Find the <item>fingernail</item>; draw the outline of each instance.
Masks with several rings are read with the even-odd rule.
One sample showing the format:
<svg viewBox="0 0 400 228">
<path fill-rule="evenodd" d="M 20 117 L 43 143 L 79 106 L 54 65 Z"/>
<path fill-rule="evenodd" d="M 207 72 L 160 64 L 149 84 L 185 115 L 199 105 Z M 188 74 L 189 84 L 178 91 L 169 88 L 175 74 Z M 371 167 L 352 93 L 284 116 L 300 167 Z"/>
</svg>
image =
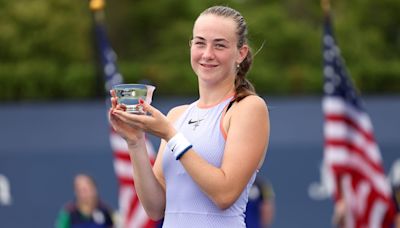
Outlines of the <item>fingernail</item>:
<svg viewBox="0 0 400 228">
<path fill-rule="evenodd" d="M 144 100 L 140 98 L 139 101 L 140 104 L 144 104 Z"/>
</svg>

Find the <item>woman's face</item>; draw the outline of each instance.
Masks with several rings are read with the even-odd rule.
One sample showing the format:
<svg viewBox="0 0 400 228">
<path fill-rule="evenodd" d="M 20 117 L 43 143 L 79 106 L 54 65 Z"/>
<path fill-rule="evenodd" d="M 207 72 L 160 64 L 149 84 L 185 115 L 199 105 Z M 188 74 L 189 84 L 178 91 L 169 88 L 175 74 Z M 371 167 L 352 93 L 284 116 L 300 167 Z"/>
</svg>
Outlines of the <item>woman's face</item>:
<svg viewBox="0 0 400 228">
<path fill-rule="evenodd" d="M 196 21 L 193 30 L 193 39 L 191 42 L 191 65 L 194 71 L 197 75 L 200 81 L 213 84 L 217 83 L 223 80 L 230 80 L 234 81 L 236 74 L 236 65 L 243 61 L 243 60 L 247 54 L 248 48 L 246 44 L 238 50 L 237 45 L 236 25 L 233 19 L 209 14 L 200 16 Z"/>
<path fill-rule="evenodd" d="M 79 203 L 92 203 L 96 201 L 97 199 L 97 193 L 95 185 L 92 182 L 87 176 L 83 175 L 78 175 L 75 179 L 75 184 L 74 182 L 75 188 L 75 192 L 76 198 Z"/>
</svg>

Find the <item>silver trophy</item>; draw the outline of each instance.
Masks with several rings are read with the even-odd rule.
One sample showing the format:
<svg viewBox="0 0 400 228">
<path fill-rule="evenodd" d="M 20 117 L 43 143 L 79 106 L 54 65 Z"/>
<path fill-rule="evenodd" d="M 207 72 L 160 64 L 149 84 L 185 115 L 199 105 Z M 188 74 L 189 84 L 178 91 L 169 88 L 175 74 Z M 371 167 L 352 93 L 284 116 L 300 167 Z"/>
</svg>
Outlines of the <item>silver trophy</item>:
<svg viewBox="0 0 400 228">
<path fill-rule="evenodd" d="M 113 90 L 114 90 L 117 97 L 117 101 L 119 104 L 123 104 L 127 107 L 126 111 L 130 113 L 139 114 L 145 114 L 145 112 L 141 106 L 138 106 L 139 102 L 139 98 L 145 101 L 146 103 L 151 104 L 152 100 L 152 96 L 155 89 L 155 87 L 150 85 L 140 84 L 119 84 L 113 86 Z"/>
</svg>

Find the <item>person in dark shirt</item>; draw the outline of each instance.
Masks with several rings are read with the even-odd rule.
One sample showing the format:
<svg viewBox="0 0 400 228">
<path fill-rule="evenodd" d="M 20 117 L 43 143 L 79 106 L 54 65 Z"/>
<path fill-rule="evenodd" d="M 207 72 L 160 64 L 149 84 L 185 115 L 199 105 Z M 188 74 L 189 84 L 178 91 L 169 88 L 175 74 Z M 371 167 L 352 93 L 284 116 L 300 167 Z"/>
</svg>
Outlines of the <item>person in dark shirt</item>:
<svg viewBox="0 0 400 228">
<path fill-rule="evenodd" d="M 391 170 L 389 177 L 389 178 L 391 182 L 393 193 L 393 198 L 396 208 L 396 215 L 394 221 L 394 228 L 400 228 L 400 159 L 397 159 L 393 164 Z"/>
<path fill-rule="evenodd" d="M 245 220 L 247 228 L 266 228 L 270 227 L 273 221 L 275 210 L 275 204 L 274 199 L 275 195 L 271 184 L 261 179 L 258 175 L 251 189 L 250 190 L 248 202 L 245 214 L 246 215 Z"/>
<path fill-rule="evenodd" d="M 110 228 L 114 227 L 112 217 L 112 210 L 106 205 L 102 202 L 98 196 L 97 189 L 95 182 L 91 176 L 84 174 L 78 174 L 74 180 L 75 200 L 67 203 L 62 209 L 59 214 L 56 223 L 56 228 Z"/>
</svg>

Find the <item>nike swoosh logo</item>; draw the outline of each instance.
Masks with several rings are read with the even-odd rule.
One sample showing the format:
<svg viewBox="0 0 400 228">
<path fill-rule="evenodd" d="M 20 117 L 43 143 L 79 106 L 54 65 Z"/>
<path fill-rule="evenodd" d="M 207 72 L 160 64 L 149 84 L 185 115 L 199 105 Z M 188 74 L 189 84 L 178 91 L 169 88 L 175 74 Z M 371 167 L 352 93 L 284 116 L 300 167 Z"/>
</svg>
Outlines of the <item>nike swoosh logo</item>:
<svg viewBox="0 0 400 228">
<path fill-rule="evenodd" d="M 197 123 L 203 120 L 203 119 L 198 120 L 194 121 L 190 119 L 188 122 L 189 125 L 195 123 Z"/>
</svg>

